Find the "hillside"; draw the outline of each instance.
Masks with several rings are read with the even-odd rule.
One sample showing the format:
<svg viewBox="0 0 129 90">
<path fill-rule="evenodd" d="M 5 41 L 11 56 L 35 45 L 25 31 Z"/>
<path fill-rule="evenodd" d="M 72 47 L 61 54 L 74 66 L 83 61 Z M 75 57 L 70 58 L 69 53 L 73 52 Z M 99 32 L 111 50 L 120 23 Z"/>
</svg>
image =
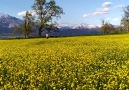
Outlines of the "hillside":
<svg viewBox="0 0 129 90">
<path fill-rule="evenodd" d="M 19 24 L 23 23 L 23 21 L 19 19 L 14 17 L 7 14 L 0 13 L 0 35 L 7 35 L 14 32 L 13 31 L 15 25 L 19 25 Z"/>
</svg>

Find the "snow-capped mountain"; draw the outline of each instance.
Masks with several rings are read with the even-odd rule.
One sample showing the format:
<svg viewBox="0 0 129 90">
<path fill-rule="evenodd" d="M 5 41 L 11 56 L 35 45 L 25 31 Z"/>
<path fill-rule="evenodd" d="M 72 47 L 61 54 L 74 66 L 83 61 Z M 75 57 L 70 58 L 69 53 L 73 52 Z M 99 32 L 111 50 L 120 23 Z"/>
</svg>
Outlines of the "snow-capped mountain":
<svg viewBox="0 0 129 90">
<path fill-rule="evenodd" d="M 73 36 L 86 35 L 96 34 L 100 34 L 99 28 L 101 27 L 93 25 L 85 24 L 74 25 L 68 24 L 70 25 L 66 24 L 58 24 L 58 28 L 60 28 L 60 31 L 58 32 L 54 32 L 50 34 L 53 36 Z"/>
<path fill-rule="evenodd" d="M 9 15 L 8 14 L 0 13 L 0 34 L 5 33 L 12 33 L 13 31 L 14 26 L 18 25 L 22 23 L 23 23 L 23 21 L 19 19 Z"/>
<path fill-rule="evenodd" d="M 59 28 L 62 30 L 67 29 L 97 29 L 101 27 L 99 26 L 88 24 L 84 24 L 72 25 L 62 24 L 64 25 L 61 24 L 60 26 L 59 24 Z"/>
<path fill-rule="evenodd" d="M 74 29 L 91 29 L 100 28 L 98 26 L 89 24 L 80 24 L 76 26 L 75 25 Z"/>
</svg>

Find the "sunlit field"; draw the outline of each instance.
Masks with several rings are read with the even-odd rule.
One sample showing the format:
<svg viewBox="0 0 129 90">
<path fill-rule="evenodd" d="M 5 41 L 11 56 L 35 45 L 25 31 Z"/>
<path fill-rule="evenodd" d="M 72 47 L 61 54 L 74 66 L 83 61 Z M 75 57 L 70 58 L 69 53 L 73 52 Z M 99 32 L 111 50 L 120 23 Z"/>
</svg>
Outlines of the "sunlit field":
<svg viewBox="0 0 129 90">
<path fill-rule="evenodd" d="M 57 38 L 53 38 L 45 39 L 47 38 L 30 39 L 26 39 L 4 40 L 0 40 L 0 89 L 3 90 L 103 90 L 124 90 L 129 89 L 129 34 L 124 34 L 126 35 L 118 35 L 96 36 L 87 36 L 73 37 Z"/>
</svg>

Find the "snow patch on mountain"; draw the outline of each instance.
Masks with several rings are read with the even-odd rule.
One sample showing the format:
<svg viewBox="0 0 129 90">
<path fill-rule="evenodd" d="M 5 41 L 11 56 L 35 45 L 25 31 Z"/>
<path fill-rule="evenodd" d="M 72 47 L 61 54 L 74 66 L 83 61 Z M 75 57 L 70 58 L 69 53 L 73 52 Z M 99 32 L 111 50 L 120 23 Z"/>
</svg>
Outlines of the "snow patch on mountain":
<svg viewBox="0 0 129 90">
<path fill-rule="evenodd" d="M 61 24 L 60 23 L 58 27 L 63 30 L 66 29 L 96 29 L 100 28 L 100 25 L 96 26 L 96 25 L 87 24 L 83 24 L 73 25 Z"/>
<path fill-rule="evenodd" d="M 23 21 L 17 18 L 11 16 L 7 14 L 0 13 L 0 25 L 1 27 L 12 28 L 15 26 L 20 24 L 24 22 Z"/>
<path fill-rule="evenodd" d="M 9 14 L 0 13 L 0 35 L 7 35 L 13 33 L 14 27 L 15 26 L 19 25 L 20 24 L 24 22 L 22 20 L 12 16 L 8 15 Z"/>
<path fill-rule="evenodd" d="M 0 13 L 0 18 L 8 18 L 10 16 L 7 14 Z"/>
</svg>

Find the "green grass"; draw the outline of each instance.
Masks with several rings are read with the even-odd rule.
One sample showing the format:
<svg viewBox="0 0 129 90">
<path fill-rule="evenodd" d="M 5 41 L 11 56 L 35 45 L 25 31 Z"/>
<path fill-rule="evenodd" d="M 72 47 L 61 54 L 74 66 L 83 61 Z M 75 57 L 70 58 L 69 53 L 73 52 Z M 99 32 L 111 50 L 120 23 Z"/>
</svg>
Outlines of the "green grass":
<svg viewBox="0 0 129 90">
<path fill-rule="evenodd" d="M 82 90 L 122 90 L 129 89 L 129 36 L 128 34 L 124 34 L 122 35 L 118 35 L 96 36 L 83 36 L 75 37 L 55 38 L 51 38 L 47 39 L 43 38 L 24 39 L 2 40 L 0 40 L 0 89 L 5 90 L 11 89 L 18 90 L 34 90 L 32 89 L 39 90 Z"/>
</svg>

